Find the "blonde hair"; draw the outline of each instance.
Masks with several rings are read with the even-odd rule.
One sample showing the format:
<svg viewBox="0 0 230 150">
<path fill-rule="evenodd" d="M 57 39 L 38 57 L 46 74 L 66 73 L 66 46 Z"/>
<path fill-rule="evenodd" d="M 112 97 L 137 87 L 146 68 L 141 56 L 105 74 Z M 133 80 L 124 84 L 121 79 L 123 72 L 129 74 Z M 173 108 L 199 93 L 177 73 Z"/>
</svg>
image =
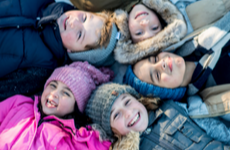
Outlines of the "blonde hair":
<svg viewBox="0 0 230 150">
<path fill-rule="evenodd" d="M 112 12 L 106 11 L 102 11 L 104 12 L 97 13 L 93 13 L 93 14 L 102 18 L 104 23 L 104 24 L 102 28 L 99 32 L 100 32 L 100 37 L 97 43 L 93 45 L 87 45 L 86 48 L 89 49 L 93 49 L 101 47 L 105 47 L 105 49 L 108 45 L 110 41 L 110 39 L 112 32 L 112 27 L 114 20 L 114 18 L 112 16 Z"/>
<path fill-rule="evenodd" d="M 152 110 L 156 110 L 159 106 L 160 102 L 161 101 L 159 97 L 143 97 L 143 96 L 137 100 L 139 101 L 139 102 L 143 104 L 148 111 Z"/>
<path fill-rule="evenodd" d="M 134 139 L 137 143 L 138 141 L 139 133 L 132 131 L 127 135 L 123 136 L 118 134 L 119 132 L 114 128 L 112 128 L 113 133 L 114 131 L 114 136 L 117 138 L 116 142 L 115 142 L 111 145 L 110 149 L 117 150 L 123 148 L 124 150 L 124 148 L 128 149 L 126 144 L 123 143 L 127 143 L 123 141 L 125 140 L 129 140 L 130 139 L 126 137 L 128 136 L 129 137 L 131 136 L 133 141 Z M 146 97 L 140 96 L 142 97 L 136 100 L 143 104 L 148 111 L 152 110 L 156 110 L 158 108 L 161 101 L 160 98 L 156 97 Z M 134 148 L 134 149 L 138 149 L 139 147 L 138 148 Z"/>
</svg>

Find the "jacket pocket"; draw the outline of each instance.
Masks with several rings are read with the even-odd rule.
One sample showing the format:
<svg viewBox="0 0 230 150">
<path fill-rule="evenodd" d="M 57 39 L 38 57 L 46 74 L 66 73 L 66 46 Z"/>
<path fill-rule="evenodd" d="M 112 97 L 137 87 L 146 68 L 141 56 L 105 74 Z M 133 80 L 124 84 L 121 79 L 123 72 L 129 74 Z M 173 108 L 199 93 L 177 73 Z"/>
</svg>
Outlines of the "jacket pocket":
<svg viewBox="0 0 230 150">
<path fill-rule="evenodd" d="M 186 117 L 181 114 L 178 114 L 169 124 L 164 130 L 164 133 L 173 137 L 175 139 L 171 142 L 174 144 L 183 149 L 187 148 L 188 147 L 194 143 L 199 143 L 201 139 L 202 135 L 203 132 L 192 122 Z"/>
</svg>

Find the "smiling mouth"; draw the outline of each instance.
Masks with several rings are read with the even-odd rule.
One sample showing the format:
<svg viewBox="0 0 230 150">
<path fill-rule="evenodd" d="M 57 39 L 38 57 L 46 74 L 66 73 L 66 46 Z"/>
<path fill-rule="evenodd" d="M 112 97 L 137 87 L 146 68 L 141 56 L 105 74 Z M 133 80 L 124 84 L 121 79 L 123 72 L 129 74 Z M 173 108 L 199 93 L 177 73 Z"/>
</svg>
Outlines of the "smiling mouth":
<svg viewBox="0 0 230 150">
<path fill-rule="evenodd" d="M 170 56 L 168 59 L 168 66 L 171 72 L 172 72 L 172 60 Z"/>
<path fill-rule="evenodd" d="M 138 17 L 149 15 L 148 14 L 147 12 L 146 12 L 142 12 L 138 13 L 135 17 L 136 20 Z"/>
<path fill-rule="evenodd" d="M 134 118 L 129 122 L 128 127 L 131 127 L 135 125 L 140 119 L 140 113 L 138 112 Z"/>
<path fill-rule="evenodd" d="M 59 106 L 53 101 L 51 101 L 47 99 L 46 104 L 47 107 L 49 108 L 53 108 Z"/>
<path fill-rule="evenodd" d="M 69 18 L 68 16 L 64 21 L 64 31 L 65 29 L 66 31 L 67 21 Z"/>
</svg>

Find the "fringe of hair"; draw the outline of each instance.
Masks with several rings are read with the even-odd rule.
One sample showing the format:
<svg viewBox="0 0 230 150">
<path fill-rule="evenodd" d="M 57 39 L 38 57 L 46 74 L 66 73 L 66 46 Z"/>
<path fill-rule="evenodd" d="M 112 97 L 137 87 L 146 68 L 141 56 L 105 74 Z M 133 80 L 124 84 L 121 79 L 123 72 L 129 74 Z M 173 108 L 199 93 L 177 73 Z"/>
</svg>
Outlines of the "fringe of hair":
<svg viewBox="0 0 230 150">
<path fill-rule="evenodd" d="M 95 15 L 102 17 L 104 22 L 104 26 L 102 28 L 100 32 L 100 41 L 99 39 L 97 47 L 105 47 L 105 49 L 108 45 L 110 41 L 110 39 L 112 32 L 112 27 L 114 20 L 113 15 L 112 17 L 112 12 L 108 11 L 104 11 L 100 13 L 95 13 Z"/>
<path fill-rule="evenodd" d="M 150 97 L 146 97 L 140 96 L 142 97 L 137 100 L 145 106 L 147 110 L 156 110 L 159 106 L 161 101 L 159 97 L 152 97 L 154 98 Z"/>
</svg>

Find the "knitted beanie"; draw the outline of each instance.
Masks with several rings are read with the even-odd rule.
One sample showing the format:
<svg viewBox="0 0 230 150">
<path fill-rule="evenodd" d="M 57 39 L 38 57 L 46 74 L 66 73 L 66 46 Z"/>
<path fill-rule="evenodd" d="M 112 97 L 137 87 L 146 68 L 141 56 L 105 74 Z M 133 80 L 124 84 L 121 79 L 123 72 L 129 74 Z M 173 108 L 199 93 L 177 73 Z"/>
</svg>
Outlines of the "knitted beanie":
<svg viewBox="0 0 230 150">
<path fill-rule="evenodd" d="M 96 123 L 100 125 L 105 131 L 109 136 L 113 136 L 113 133 L 110 124 L 110 115 L 112 106 L 115 101 L 119 96 L 123 94 L 128 93 L 135 97 L 136 98 L 140 98 L 140 95 L 131 87 L 126 85 L 122 85 L 114 83 L 108 83 L 100 86 L 95 90 L 88 101 L 85 112 L 86 112 L 86 115 L 90 117 L 94 123 Z"/>
<path fill-rule="evenodd" d="M 132 67 L 133 66 L 129 65 L 126 72 L 123 83 L 130 85 L 131 86 L 138 92 L 144 96 L 148 96 L 149 97 L 151 96 L 158 97 L 161 99 L 171 99 L 177 101 L 181 99 L 182 99 L 185 94 L 187 88 L 185 87 L 173 88 L 175 89 L 159 87 L 152 84 L 147 83 L 142 81 L 138 78 L 136 76 L 133 72 Z"/>
<path fill-rule="evenodd" d="M 71 60 L 74 61 L 87 61 L 91 64 L 97 67 L 104 66 L 108 66 L 113 64 L 115 60 L 114 61 L 113 54 L 114 53 L 112 53 L 115 47 L 117 41 L 116 37 L 118 33 L 117 28 L 115 24 L 113 24 L 111 34 L 110 41 L 106 48 L 104 47 L 98 47 L 100 48 L 85 51 L 72 53 L 69 52 L 68 54 Z"/>
<path fill-rule="evenodd" d="M 108 69 L 107 68 L 103 70 L 103 72 L 97 69 L 93 66 L 89 64 L 87 63 L 89 62 L 75 62 L 69 65 L 55 69 L 51 76 L 48 79 L 45 84 L 44 88 L 46 88 L 49 83 L 54 80 L 55 80 L 59 81 L 63 83 L 70 89 L 73 94 L 79 108 L 80 112 L 83 112 L 88 99 L 89 99 L 91 92 L 95 89 L 97 84 L 108 82 L 112 76 L 112 71 Z"/>
</svg>

